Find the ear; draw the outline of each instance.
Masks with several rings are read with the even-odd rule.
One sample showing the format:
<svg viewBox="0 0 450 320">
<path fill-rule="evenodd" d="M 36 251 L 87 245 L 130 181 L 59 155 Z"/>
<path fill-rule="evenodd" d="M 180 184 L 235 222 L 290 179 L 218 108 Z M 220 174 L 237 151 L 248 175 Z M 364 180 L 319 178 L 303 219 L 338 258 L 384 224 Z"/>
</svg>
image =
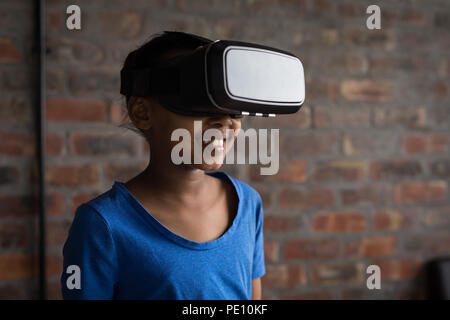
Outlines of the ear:
<svg viewBox="0 0 450 320">
<path fill-rule="evenodd" d="M 129 102 L 127 106 L 129 117 L 136 127 L 142 130 L 147 130 L 151 128 L 153 119 L 152 120 L 153 107 L 149 100 L 143 97 L 137 97 L 131 96 Z"/>
</svg>

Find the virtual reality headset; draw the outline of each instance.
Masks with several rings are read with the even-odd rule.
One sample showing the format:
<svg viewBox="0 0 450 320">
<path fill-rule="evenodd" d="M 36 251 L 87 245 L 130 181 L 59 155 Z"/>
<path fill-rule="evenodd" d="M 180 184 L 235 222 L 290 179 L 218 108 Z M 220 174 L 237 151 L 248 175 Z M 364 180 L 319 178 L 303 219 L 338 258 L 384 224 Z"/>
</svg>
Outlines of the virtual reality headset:
<svg viewBox="0 0 450 320">
<path fill-rule="evenodd" d="M 220 114 L 228 114 L 236 118 L 244 116 L 262 116 L 269 117 L 278 114 L 289 114 L 297 112 L 305 101 L 305 86 L 303 64 L 295 55 L 286 51 L 258 44 L 238 41 L 224 40 L 211 41 L 207 44 L 199 46 L 192 52 L 169 59 L 154 67 L 137 69 L 122 68 L 121 73 L 121 93 L 127 96 L 157 96 L 159 103 L 168 110 L 182 115 L 203 116 L 212 116 Z"/>
</svg>

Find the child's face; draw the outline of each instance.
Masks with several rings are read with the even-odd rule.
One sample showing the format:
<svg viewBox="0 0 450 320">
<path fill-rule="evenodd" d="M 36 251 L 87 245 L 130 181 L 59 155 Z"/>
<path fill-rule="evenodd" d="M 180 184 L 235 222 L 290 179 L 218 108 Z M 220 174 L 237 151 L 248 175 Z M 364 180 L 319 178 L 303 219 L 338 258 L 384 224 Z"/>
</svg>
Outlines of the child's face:
<svg viewBox="0 0 450 320">
<path fill-rule="evenodd" d="M 221 115 L 204 117 L 186 116 L 174 113 L 162 107 L 158 102 L 156 98 L 148 97 L 150 98 L 136 98 L 134 103 L 129 110 L 130 117 L 133 121 L 145 134 L 150 145 L 152 163 L 158 162 L 158 167 L 162 167 L 164 164 L 173 165 L 172 149 L 182 141 L 189 146 L 176 154 L 182 156 L 184 151 L 190 153 L 190 163 L 181 165 L 203 170 L 208 171 L 218 170 L 225 161 L 225 157 L 228 151 L 232 148 L 241 127 L 241 119 L 236 119 L 232 118 L 228 115 Z M 204 141 L 203 137 L 206 131 L 211 128 L 218 129 L 223 135 L 223 150 L 220 146 L 213 148 L 212 141 Z M 178 137 L 172 142 L 172 133 L 178 129 L 183 129 L 184 133 L 189 132 L 190 139 L 187 142 Z M 201 163 L 196 163 L 194 156 L 196 151 Z M 215 159 L 207 163 L 208 159 Z"/>
<path fill-rule="evenodd" d="M 132 97 L 131 102 L 128 107 L 130 117 L 136 126 L 140 128 L 146 136 L 151 148 L 151 154 L 154 158 L 150 160 L 152 163 L 159 162 L 158 167 L 162 167 L 166 164 L 173 163 L 171 155 L 173 149 L 180 141 L 171 141 L 172 132 L 177 129 L 186 129 L 190 134 L 190 164 L 180 164 L 207 171 L 211 171 L 219 169 L 224 161 L 226 153 L 232 148 L 237 135 L 241 127 L 241 119 L 236 119 L 232 118 L 228 115 L 220 115 L 212 117 L 197 117 L 180 115 L 169 111 L 161 106 L 156 98 L 152 97 L 144 98 L 136 98 Z M 210 128 L 215 128 L 223 132 L 224 136 L 223 151 L 216 147 L 212 152 L 207 152 L 212 149 L 211 145 L 205 154 L 211 154 L 215 161 L 210 164 L 206 163 L 203 151 L 211 143 L 207 141 L 202 143 L 199 138 L 203 137 L 203 133 Z M 189 50 L 179 50 L 165 54 L 162 58 L 162 60 L 168 59 L 182 54 L 189 53 Z M 194 147 L 196 143 L 201 149 L 201 163 L 196 164 L 194 160 L 194 152 L 200 148 Z M 231 129 L 235 133 L 225 137 L 226 129 Z M 194 128 L 194 121 L 201 121 L 200 130 L 196 125 Z"/>
</svg>

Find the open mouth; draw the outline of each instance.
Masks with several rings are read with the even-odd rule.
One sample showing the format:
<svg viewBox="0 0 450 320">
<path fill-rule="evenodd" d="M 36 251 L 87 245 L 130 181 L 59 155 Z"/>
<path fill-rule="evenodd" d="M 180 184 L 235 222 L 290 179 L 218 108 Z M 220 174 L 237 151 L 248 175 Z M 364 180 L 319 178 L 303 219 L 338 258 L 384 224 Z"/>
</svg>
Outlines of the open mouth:
<svg viewBox="0 0 450 320">
<path fill-rule="evenodd" d="M 204 142 L 204 145 L 212 145 L 214 151 L 219 152 L 224 152 L 228 143 L 233 140 L 234 134 L 233 130 L 221 130 L 222 135 L 210 137 L 212 138 Z"/>
<path fill-rule="evenodd" d="M 223 132 L 221 136 L 222 137 L 212 137 L 209 141 L 205 141 L 205 144 L 209 145 L 211 142 L 215 150 L 222 151 L 224 150 L 228 142 L 232 140 L 233 134 L 231 133 Z"/>
<path fill-rule="evenodd" d="M 224 151 L 224 147 L 226 144 L 226 142 L 227 140 L 223 138 L 221 139 L 217 139 L 213 137 L 213 138 L 205 143 L 207 144 L 209 145 L 211 142 L 215 150 L 222 151 Z"/>
</svg>

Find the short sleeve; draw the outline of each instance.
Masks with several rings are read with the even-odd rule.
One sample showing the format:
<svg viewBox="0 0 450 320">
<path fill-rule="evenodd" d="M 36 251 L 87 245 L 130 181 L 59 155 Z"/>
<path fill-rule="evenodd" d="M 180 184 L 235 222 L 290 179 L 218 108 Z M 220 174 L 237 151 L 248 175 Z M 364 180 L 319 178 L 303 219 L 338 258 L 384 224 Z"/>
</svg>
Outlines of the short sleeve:
<svg viewBox="0 0 450 320">
<path fill-rule="evenodd" d="M 261 198 L 258 193 L 257 197 L 256 214 L 256 225 L 255 242 L 253 262 L 252 279 L 258 278 L 262 277 L 265 273 L 264 248 L 263 225 L 263 207 Z"/>
<path fill-rule="evenodd" d="M 74 219 L 70 228 L 68 237 L 63 248 L 63 271 L 60 279 L 63 299 L 77 300 L 80 299 L 93 299 L 106 300 L 114 298 L 114 286 L 116 274 L 117 260 L 113 239 L 108 226 L 106 222 L 99 212 L 91 206 L 87 204 L 83 204 L 77 208 Z"/>
</svg>

